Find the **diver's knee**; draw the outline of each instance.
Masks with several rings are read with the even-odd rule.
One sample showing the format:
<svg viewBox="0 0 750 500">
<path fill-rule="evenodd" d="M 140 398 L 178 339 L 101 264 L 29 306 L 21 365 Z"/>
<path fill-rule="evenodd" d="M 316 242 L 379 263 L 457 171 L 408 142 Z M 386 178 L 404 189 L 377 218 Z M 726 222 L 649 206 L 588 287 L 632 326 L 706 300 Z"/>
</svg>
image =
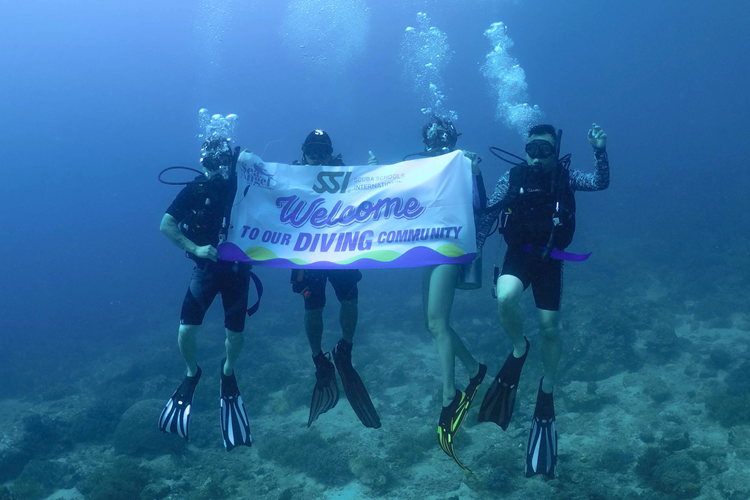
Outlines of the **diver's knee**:
<svg viewBox="0 0 750 500">
<path fill-rule="evenodd" d="M 229 342 L 233 344 L 242 343 L 244 340 L 244 331 L 237 332 L 225 328 L 226 335 Z"/>
<path fill-rule="evenodd" d="M 502 293 L 502 291 L 498 289 L 497 300 L 499 309 L 504 311 L 509 309 L 517 305 L 517 300 L 509 293 Z"/>
<path fill-rule="evenodd" d="M 559 340 L 559 335 L 558 321 L 557 317 L 551 317 L 540 320 L 540 332 L 543 338 L 547 340 Z"/>
<path fill-rule="evenodd" d="M 507 310 L 511 308 L 516 307 L 520 299 L 523 290 L 522 286 L 519 288 L 510 283 L 499 282 L 497 287 L 496 294 L 498 303 L 498 307 L 502 310 Z"/>
<path fill-rule="evenodd" d="M 442 317 L 438 316 L 428 316 L 426 322 L 426 326 L 427 330 L 435 336 L 439 336 L 448 333 L 448 323 L 446 319 Z"/>
<path fill-rule="evenodd" d="M 357 309 L 358 307 L 358 299 L 351 299 L 349 300 L 345 300 L 341 301 L 341 308 L 344 309 L 348 310 Z"/>
<path fill-rule="evenodd" d="M 520 296 L 519 294 L 515 293 L 515 291 L 511 289 L 506 289 L 498 288 L 497 299 L 498 306 L 498 310 L 503 313 L 511 312 L 518 309 Z"/>
<path fill-rule="evenodd" d="M 179 336 L 180 340 L 191 340 L 195 338 L 200 325 L 191 325 L 181 324 L 179 328 Z"/>
<path fill-rule="evenodd" d="M 307 321 L 318 320 L 322 320 L 323 310 L 325 308 L 318 308 L 316 309 L 309 309 L 305 310 L 305 317 Z"/>
</svg>

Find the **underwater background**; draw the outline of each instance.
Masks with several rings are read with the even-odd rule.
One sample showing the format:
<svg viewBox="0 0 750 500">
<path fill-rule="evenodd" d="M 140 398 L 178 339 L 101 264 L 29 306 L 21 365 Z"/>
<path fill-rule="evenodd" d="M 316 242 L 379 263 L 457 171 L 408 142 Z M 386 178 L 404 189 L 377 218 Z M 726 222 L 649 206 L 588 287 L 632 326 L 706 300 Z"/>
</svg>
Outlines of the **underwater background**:
<svg viewBox="0 0 750 500">
<path fill-rule="evenodd" d="M 750 115 L 749 2 L 488 0 L 93 1 L 27 1 L 0 6 L 0 100 L 4 182 L 0 183 L 2 282 L 0 302 L 0 499 L 183 500 L 244 499 L 460 499 L 529 498 L 635 500 L 690 498 L 740 500 L 750 498 L 750 223 L 747 119 Z M 422 321 L 420 269 L 364 271 L 354 359 L 384 423 L 380 430 L 365 429 L 344 401 L 307 429 L 305 423 L 315 373 L 304 332 L 302 299 L 291 292 L 286 270 L 255 268 L 267 288 L 260 311 L 248 320 L 237 375 L 253 430 L 254 447 L 225 453 L 218 423 L 218 369 L 224 351 L 221 306 L 213 306 L 199 335 L 199 361 L 206 372 L 195 396 L 190 443 L 157 432 L 157 416 L 185 372 L 176 343 L 179 311 L 193 264 L 158 231 L 159 221 L 179 189 L 156 182 L 160 170 L 171 165 L 199 166 L 199 109 L 238 116 L 236 142 L 270 161 L 292 163 L 311 129 L 326 129 L 347 165 L 365 164 L 371 150 L 385 165 L 422 149 L 423 108 L 457 115 L 458 147 L 478 152 L 488 193 L 507 167 L 487 152 L 490 145 L 521 153 L 524 119 L 564 128 L 562 151 L 573 153 L 573 167 L 592 172 L 594 159 L 585 134 L 594 121 L 607 132 L 612 183 L 605 192 L 578 194 L 578 230 L 571 251 L 594 252 L 589 262 L 566 265 L 562 312 L 563 359 L 556 395 L 560 453 L 556 480 L 523 478 L 523 455 L 540 367 L 539 336 L 530 292 L 523 296 L 532 358 L 520 383 L 515 419 L 506 433 L 491 425 L 477 425 L 474 407 L 456 441 L 456 452 L 474 473 L 463 472 L 437 445 L 436 426 L 441 401 L 438 353 Z M 511 348 L 498 322 L 489 284 L 504 251 L 496 235 L 484 247 L 484 288 L 457 292 L 451 323 L 475 356 L 495 374 Z M 329 292 L 324 347 L 332 349 L 339 337 L 337 302 Z M 499 21 L 507 27 L 506 60 L 487 60 L 499 43 L 484 34 Z M 456 386 L 463 387 L 469 377 L 459 367 Z M 519 117 L 515 105 L 525 103 L 533 110 Z"/>
</svg>

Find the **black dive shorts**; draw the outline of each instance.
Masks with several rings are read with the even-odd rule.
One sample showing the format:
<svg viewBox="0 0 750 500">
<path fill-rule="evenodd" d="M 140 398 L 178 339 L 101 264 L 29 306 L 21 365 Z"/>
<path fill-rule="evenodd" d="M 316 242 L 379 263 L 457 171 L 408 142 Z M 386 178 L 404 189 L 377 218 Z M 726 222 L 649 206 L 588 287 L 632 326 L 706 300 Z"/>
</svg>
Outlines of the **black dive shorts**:
<svg viewBox="0 0 750 500">
<path fill-rule="evenodd" d="M 508 247 L 502 268 L 501 275 L 511 275 L 517 277 L 522 283 L 525 291 L 531 285 L 535 302 L 537 308 L 552 311 L 559 311 L 560 307 L 562 291 L 562 261 L 553 259 L 543 261 L 540 255 L 529 253 L 517 246 Z"/>
<path fill-rule="evenodd" d="M 207 311 L 217 294 L 221 293 L 225 316 L 225 328 L 234 332 L 240 332 L 244 330 L 247 306 L 251 265 L 244 263 L 238 263 L 227 261 L 207 262 L 203 268 L 196 266 L 193 271 L 190 283 L 182 307 L 180 323 L 187 325 L 201 325 Z"/>
<path fill-rule="evenodd" d="M 313 310 L 323 308 L 326 303 L 326 281 L 330 282 L 334 289 L 337 298 L 340 302 L 358 299 L 358 284 L 362 277 L 361 271 L 354 269 L 336 269 L 334 270 L 293 270 L 291 279 L 293 292 L 303 294 L 306 310 Z"/>
</svg>

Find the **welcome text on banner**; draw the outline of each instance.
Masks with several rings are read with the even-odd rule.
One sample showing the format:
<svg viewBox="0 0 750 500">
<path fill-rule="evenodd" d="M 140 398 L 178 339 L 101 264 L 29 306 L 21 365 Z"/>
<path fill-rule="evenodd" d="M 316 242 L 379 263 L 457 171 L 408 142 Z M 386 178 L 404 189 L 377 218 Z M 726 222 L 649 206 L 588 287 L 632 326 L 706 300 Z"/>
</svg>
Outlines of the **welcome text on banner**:
<svg viewBox="0 0 750 500">
<path fill-rule="evenodd" d="M 249 152 L 242 152 L 237 163 L 237 190 L 231 214 L 227 241 L 218 246 L 220 257 L 225 260 L 249 261 L 257 265 L 286 268 L 331 269 L 340 268 L 384 268 L 417 267 L 448 263 L 465 264 L 471 261 L 476 252 L 472 199 L 471 163 L 459 150 L 442 156 L 413 160 L 390 165 L 344 166 L 318 166 L 269 163 Z"/>
</svg>

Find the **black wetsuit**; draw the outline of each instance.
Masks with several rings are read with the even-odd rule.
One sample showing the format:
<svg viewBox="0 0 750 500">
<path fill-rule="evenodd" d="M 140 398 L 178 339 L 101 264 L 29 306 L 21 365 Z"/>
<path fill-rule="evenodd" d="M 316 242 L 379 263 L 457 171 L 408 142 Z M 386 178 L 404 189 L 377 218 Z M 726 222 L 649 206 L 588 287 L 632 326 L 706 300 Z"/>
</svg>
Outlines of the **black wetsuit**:
<svg viewBox="0 0 750 500">
<path fill-rule="evenodd" d="M 528 252 L 522 247 L 526 243 L 536 247 L 547 246 L 549 235 L 539 236 L 536 231 L 527 229 L 534 223 L 530 220 L 522 221 L 515 220 L 516 226 L 512 232 L 504 234 L 508 247 L 503 264 L 501 275 L 513 275 L 521 281 L 525 289 L 531 285 L 537 308 L 545 310 L 558 311 L 560 307 L 562 288 L 562 261 L 553 259 L 542 259 L 540 252 Z M 567 191 L 572 195 L 576 191 L 596 191 L 606 189 L 609 185 L 610 178 L 608 156 L 605 149 L 594 149 L 595 167 L 593 174 L 574 169 L 569 170 Z M 489 212 L 480 219 L 477 225 L 477 247 L 480 252 L 498 219 L 500 211 L 491 209 L 505 199 L 508 194 L 511 183 L 510 170 L 499 180 L 492 196 L 487 204 Z M 526 190 L 527 192 L 550 183 L 547 179 L 541 178 L 530 178 L 529 183 L 539 185 Z"/>
<path fill-rule="evenodd" d="M 293 292 L 303 294 L 305 310 L 315 310 L 325 307 L 326 301 L 326 283 L 330 282 L 335 292 L 337 298 L 340 302 L 358 299 L 358 283 L 362 278 L 361 272 L 356 269 L 292 269 L 291 276 L 291 281 Z M 323 165 L 330 166 L 344 166 L 341 156 L 329 157 L 329 160 Z M 304 165 L 304 157 L 302 162 L 294 161 L 293 165 Z"/>
<path fill-rule="evenodd" d="M 244 330 L 248 296 L 250 264 L 228 261 L 214 262 L 208 259 L 199 258 L 192 254 L 186 253 L 196 264 L 183 302 L 180 323 L 187 325 L 202 325 L 204 316 L 217 294 L 221 292 L 225 315 L 225 326 L 229 331 L 240 332 Z M 219 244 L 219 238 L 229 198 L 233 196 L 233 190 L 230 182 L 220 178 L 208 180 L 201 176 L 181 190 L 166 212 L 178 221 L 181 230 L 185 236 L 198 246 L 211 245 L 215 247 Z"/>
</svg>

